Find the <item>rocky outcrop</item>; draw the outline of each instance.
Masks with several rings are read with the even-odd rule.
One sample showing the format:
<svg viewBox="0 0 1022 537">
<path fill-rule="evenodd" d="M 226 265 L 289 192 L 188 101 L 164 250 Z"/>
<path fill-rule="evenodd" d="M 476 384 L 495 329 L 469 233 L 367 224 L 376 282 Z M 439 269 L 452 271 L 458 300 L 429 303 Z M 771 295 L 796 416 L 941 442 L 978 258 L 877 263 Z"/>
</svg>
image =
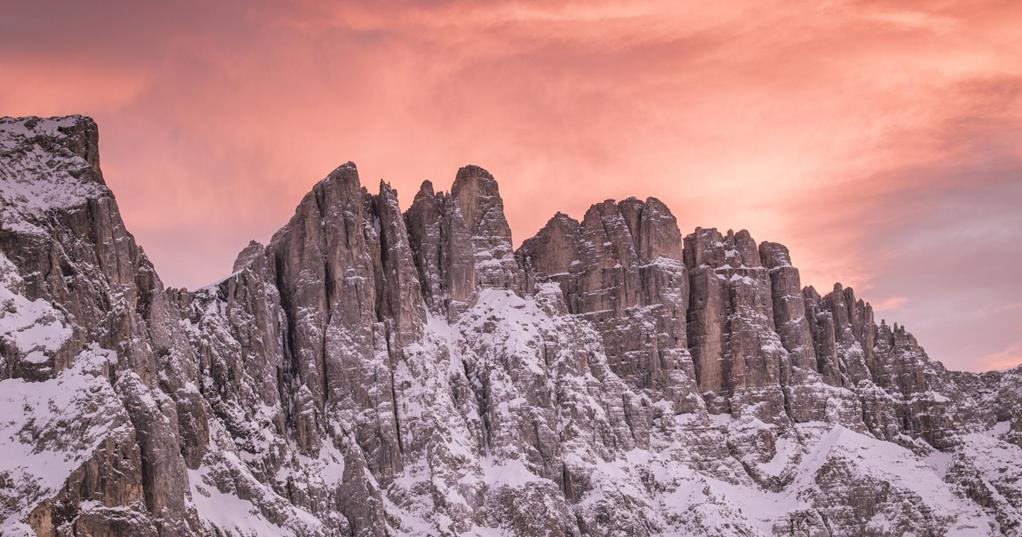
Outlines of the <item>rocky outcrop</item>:
<svg viewBox="0 0 1022 537">
<path fill-rule="evenodd" d="M 404 214 L 390 185 L 364 189 L 352 162 L 336 168 L 301 200 L 292 218 L 265 246 L 253 241 L 239 253 L 228 278 L 198 290 L 166 289 L 125 227 L 99 170 L 98 131 L 91 119 L 77 117 L 0 119 L 0 449 L 0 534 L 22 536 L 107 535 L 216 536 L 551 535 L 1017 535 L 1022 522 L 1014 461 L 1022 454 L 1022 372 L 948 372 L 901 326 L 875 322 L 871 307 L 841 284 L 824 296 L 803 284 L 786 247 L 739 233 L 698 228 L 683 239 L 672 211 L 654 197 L 593 204 L 580 221 L 559 213 L 515 252 L 496 179 L 477 165 L 461 168 L 447 194 L 425 181 Z"/>
<path fill-rule="evenodd" d="M 771 276 L 761 262 L 758 247 L 746 230 L 721 235 L 716 229 L 700 229 L 686 237 L 684 255 L 692 280 L 692 293 L 688 322 L 699 388 L 713 406 L 733 409 L 734 405 L 756 405 L 768 401 L 764 417 L 781 415 L 783 407 L 782 382 L 790 376 L 789 357 L 774 329 L 775 325 Z"/>
<path fill-rule="evenodd" d="M 783 346 L 788 353 L 791 367 L 807 371 L 818 370 L 818 364 L 815 351 L 813 336 L 806 314 L 806 305 L 802 292 L 799 270 L 792 266 L 788 249 L 779 243 L 764 242 L 759 245 L 760 257 L 769 274 L 775 328 Z"/>
<path fill-rule="evenodd" d="M 427 180 L 422 185 L 411 206 L 405 215 L 409 238 L 425 299 L 432 311 L 445 313 L 452 321 L 475 301 L 477 277 L 473 236 L 462 214 L 460 205 L 445 193 L 435 194 L 431 183 Z"/>
<path fill-rule="evenodd" d="M 700 404 L 693 396 L 693 362 L 689 353 L 685 320 L 689 297 L 689 281 L 682 259 L 682 243 L 676 220 L 668 208 L 653 197 L 643 201 L 631 198 L 618 203 L 610 200 L 591 206 L 580 223 L 561 213 L 554 216 L 536 236 L 524 242 L 517 254 L 531 281 L 558 283 L 569 312 L 587 319 L 599 330 L 611 369 L 635 387 L 677 404 L 679 409 L 691 410 Z"/>
<path fill-rule="evenodd" d="M 82 442 L 82 429 L 74 429 L 39 451 L 64 450 L 75 454 L 64 459 L 83 462 L 74 472 L 92 473 L 85 482 L 104 482 L 100 495 L 93 487 L 52 482 L 49 475 L 30 475 L 19 480 L 39 493 L 53 492 L 50 502 L 64 502 L 62 509 L 33 510 L 30 521 L 37 535 L 56 535 L 63 523 L 74 525 L 84 503 L 99 499 L 106 507 L 162 513 L 161 518 L 138 523 L 166 536 L 195 530 L 197 522 L 186 506 L 187 486 L 183 451 L 202 452 L 192 426 L 202 419 L 205 404 L 197 391 L 198 374 L 194 352 L 178 323 L 178 316 L 152 266 L 127 231 L 99 170 L 97 128 L 90 119 L 75 116 L 51 119 L 0 119 L 0 243 L 7 284 L 2 292 L 9 303 L 0 340 L 0 355 L 5 356 L 6 377 L 36 381 L 42 394 L 65 389 L 71 397 L 82 397 L 83 407 L 70 409 L 72 421 L 94 410 L 95 380 L 84 381 L 80 370 L 99 359 L 112 361 L 105 386 L 104 413 L 122 416 L 124 421 L 87 429 L 107 442 L 98 446 Z M 92 528 L 114 523 L 99 509 L 88 514 Z M 138 458 L 138 465 L 109 459 L 109 449 Z M 138 444 L 126 444 L 122 430 Z M 34 333 L 39 326 L 47 326 L 48 334 Z M 60 412 L 60 405 L 50 405 L 50 412 Z M 23 327 L 16 319 L 35 321 Z M 44 427 L 38 434 L 53 433 Z M 25 427 L 40 425 L 30 420 Z"/>
<path fill-rule="evenodd" d="M 457 205 L 470 237 L 476 274 L 476 282 L 483 287 L 514 288 L 520 286 L 519 270 L 514 258 L 511 240 L 511 232 L 503 211 L 503 204 L 496 181 L 487 171 L 477 166 L 469 165 L 459 169 L 451 189 L 450 196 Z"/>
</svg>

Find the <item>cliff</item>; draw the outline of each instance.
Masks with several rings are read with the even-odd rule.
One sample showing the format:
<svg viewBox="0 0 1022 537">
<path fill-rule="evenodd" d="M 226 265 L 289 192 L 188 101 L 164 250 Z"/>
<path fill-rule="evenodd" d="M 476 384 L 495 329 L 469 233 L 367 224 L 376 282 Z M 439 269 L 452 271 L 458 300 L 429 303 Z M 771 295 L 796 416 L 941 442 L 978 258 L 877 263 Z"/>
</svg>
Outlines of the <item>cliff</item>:
<svg viewBox="0 0 1022 537">
<path fill-rule="evenodd" d="M 0 534 L 7 536 L 221 535 L 369 536 L 402 535 L 610 536 L 615 535 L 1019 535 L 1022 521 L 1022 377 L 1019 370 L 978 374 L 947 371 L 902 326 L 876 322 L 871 306 L 839 283 L 826 295 L 803 285 L 784 245 L 754 241 L 749 233 L 699 228 L 684 237 L 671 210 L 657 199 L 608 200 L 591 206 L 580 222 L 560 213 L 515 252 L 496 179 L 477 165 L 459 169 L 448 193 L 425 182 L 403 214 L 396 193 L 386 182 L 367 190 L 352 163 L 343 164 L 314 186 L 266 246 L 253 242 L 241 251 L 230 276 L 202 290 L 167 289 L 123 223 L 99 167 L 98 130 L 89 118 L 0 118 Z"/>
</svg>

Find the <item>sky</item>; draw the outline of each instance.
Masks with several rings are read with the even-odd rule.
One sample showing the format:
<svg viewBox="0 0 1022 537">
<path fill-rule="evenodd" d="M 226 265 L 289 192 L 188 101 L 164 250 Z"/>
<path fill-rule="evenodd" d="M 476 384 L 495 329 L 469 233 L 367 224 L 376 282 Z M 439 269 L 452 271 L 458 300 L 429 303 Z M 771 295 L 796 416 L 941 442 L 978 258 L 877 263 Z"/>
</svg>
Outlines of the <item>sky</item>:
<svg viewBox="0 0 1022 537">
<path fill-rule="evenodd" d="M 933 357 L 956 369 L 981 370 L 1010 367 L 1022 362 L 1022 34 L 1022 2 L 873 1 L 585 2 L 286 2 L 266 1 L 180 2 L 0 0 L 0 115 L 88 114 L 100 124 L 102 168 L 127 224 L 169 286 L 201 287 L 228 274 L 236 253 L 251 239 L 266 242 L 313 184 L 342 162 L 356 161 L 363 183 L 373 190 L 381 177 L 394 185 L 405 208 L 424 178 L 447 190 L 459 166 L 475 162 L 498 179 L 516 244 L 533 234 L 558 210 L 580 219 L 589 205 L 604 199 L 656 196 L 672 208 L 685 235 L 697 226 L 749 230 L 756 239 L 786 243 L 805 283 L 826 291 L 838 280 L 874 305 L 879 317 L 907 325 Z"/>
</svg>

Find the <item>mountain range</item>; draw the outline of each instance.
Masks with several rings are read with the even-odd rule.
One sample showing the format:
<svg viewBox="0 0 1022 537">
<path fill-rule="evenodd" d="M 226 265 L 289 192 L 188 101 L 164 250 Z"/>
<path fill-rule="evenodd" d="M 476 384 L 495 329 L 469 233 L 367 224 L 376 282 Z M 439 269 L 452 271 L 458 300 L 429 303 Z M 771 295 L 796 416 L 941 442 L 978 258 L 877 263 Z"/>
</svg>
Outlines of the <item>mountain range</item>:
<svg viewBox="0 0 1022 537">
<path fill-rule="evenodd" d="M 0 118 L 0 534 L 5 537 L 340 536 L 971 536 L 1022 535 L 1022 369 L 981 373 L 950 371 L 931 359 L 905 326 L 876 321 L 873 309 L 850 288 L 804 289 L 785 245 L 755 241 L 749 233 L 699 228 L 683 236 L 670 209 L 656 198 L 599 201 L 579 221 L 560 212 L 515 250 L 496 179 L 480 166 L 463 166 L 446 192 L 425 181 L 403 213 L 391 185 L 362 186 L 354 163 L 340 165 L 314 186 L 266 245 L 253 241 L 238 254 L 231 275 L 199 290 L 167 288 L 125 225 L 100 169 L 98 127 L 87 116 Z"/>
</svg>

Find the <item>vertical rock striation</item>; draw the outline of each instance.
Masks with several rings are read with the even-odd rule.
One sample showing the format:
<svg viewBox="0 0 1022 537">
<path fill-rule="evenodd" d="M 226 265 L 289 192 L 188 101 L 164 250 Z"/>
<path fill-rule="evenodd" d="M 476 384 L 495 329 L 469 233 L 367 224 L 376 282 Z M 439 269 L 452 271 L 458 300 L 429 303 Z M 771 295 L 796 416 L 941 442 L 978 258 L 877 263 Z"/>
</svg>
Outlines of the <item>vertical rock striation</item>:
<svg viewBox="0 0 1022 537">
<path fill-rule="evenodd" d="M 790 375 L 789 356 L 774 329 L 773 294 L 770 274 L 760 261 L 759 249 L 747 231 L 722 235 L 716 229 L 700 229 L 685 238 L 684 257 L 692 278 L 692 296 L 688 320 L 700 391 L 704 393 L 712 406 L 737 412 L 733 405 L 755 405 L 765 401 L 771 403 L 763 409 L 768 416 L 782 416 L 783 398 L 779 387 Z"/>
<path fill-rule="evenodd" d="M 92 119 L 73 116 L 62 118 L 0 118 L 0 242 L 6 279 L 14 284 L 3 292 L 8 303 L 4 329 L 0 344 L 4 376 L 38 382 L 41 395 L 55 389 L 52 401 L 78 390 L 97 390 L 96 403 L 105 412 L 127 418 L 88 430 L 100 438 L 109 430 L 105 443 L 70 460 L 83 460 L 91 481 L 109 482 L 105 487 L 49 482 L 44 474 L 23 476 L 20 485 L 39 493 L 52 489 L 56 494 L 31 512 L 37 534 L 50 535 L 64 525 L 78 526 L 76 515 L 85 503 L 98 502 L 107 508 L 131 508 L 164 513 L 159 519 L 147 520 L 143 517 L 115 520 L 102 510 L 90 511 L 88 525 L 100 534 L 113 526 L 173 536 L 195 529 L 197 522 L 186 506 L 188 489 L 183 452 L 202 453 L 205 404 L 196 389 L 197 371 L 194 352 L 177 323 L 177 314 L 152 266 L 125 227 L 99 169 L 98 131 Z M 49 312 L 34 320 L 34 326 L 48 326 L 54 337 L 34 338 L 32 325 L 18 326 L 17 317 L 35 316 L 41 306 Z M 54 449 L 73 450 L 73 433 L 55 440 Z M 94 387 L 89 375 L 108 378 L 110 384 Z M 4 496 L 15 499 L 24 490 L 3 491 Z M 122 463 L 115 453 L 127 454 L 129 461 Z M 53 431 L 40 430 L 33 434 L 46 435 Z"/>
<path fill-rule="evenodd" d="M 651 391 L 657 399 L 663 398 L 678 404 L 679 409 L 692 409 L 700 404 L 693 396 L 694 372 L 688 345 L 685 321 L 689 297 L 689 280 L 682 259 L 682 243 L 676 220 L 667 207 L 653 197 L 643 201 L 631 198 L 618 203 L 610 200 L 591 206 L 580 223 L 561 213 L 554 216 L 536 236 L 524 242 L 517 255 L 533 281 L 558 283 L 569 312 L 587 318 L 600 332 L 611 369 L 638 389 Z"/>
<path fill-rule="evenodd" d="M 786 247 L 738 233 L 699 228 L 683 239 L 672 211 L 654 198 L 595 203 L 579 222 L 560 212 L 515 252 L 496 179 L 477 165 L 460 168 L 448 194 L 425 181 L 403 214 L 395 190 L 383 181 L 373 193 L 362 186 L 354 163 L 343 164 L 314 186 L 266 246 L 254 241 L 240 252 L 229 277 L 199 290 L 166 289 L 122 222 L 99 168 L 98 131 L 91 119 L 0 118 L 0 452 L 0 534 L 20 537 L 81 535 L 216 536 L 553 535 L 1019 535 L 1022 492 L 1013 464 L 1022 454 L 1022 374 L 1017 370 L 977 374 L 946 371 L 902 326 L 875 322 L 872 308 L 840 283 L 824 296 L 803 284 Z"/>
</svg>

